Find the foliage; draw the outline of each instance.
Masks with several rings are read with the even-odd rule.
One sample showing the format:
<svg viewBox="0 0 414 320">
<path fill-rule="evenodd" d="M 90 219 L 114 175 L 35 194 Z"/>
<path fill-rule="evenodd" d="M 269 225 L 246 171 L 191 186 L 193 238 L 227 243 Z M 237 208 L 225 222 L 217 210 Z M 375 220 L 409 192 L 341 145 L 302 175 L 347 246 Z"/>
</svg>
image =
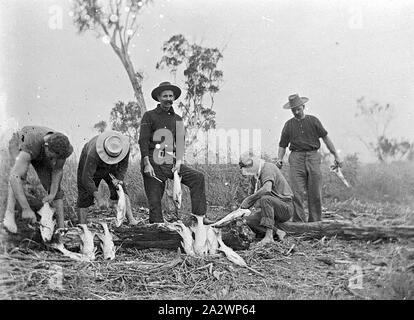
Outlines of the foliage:
<svg viewBox="0 0 414 320">
<path fill-rule="evenodd" d="M 112 129 L 120 132 L 124 134 L 130 138 L 132 143 L 132 150 L 134 154 L 137 153 L 138 147 L 138 143 L 140 127 L 141 113 L 141 109 L 137 102 L 131 101 L 126 104 L 122 101 L 118 101 L 115 106 L 111 111 L 110 116 L 110 120 Z"/>
<path fill-rule="evenodd" d="M 95 129 L 99 132 L 97 133 L 101 133 L 105 131 L 107 127 L 107 125 L 106 121 L 102 120 L 103 121 L 100 121 L 94 125 L 94 129 Z"/>
<path fill-rule="evenodd" d="M 405 156 L 410 160 L 414 159 L 414 144 L 405 139 L 398 139 L 389 137 L 388 129 L 395 116 L 394 109 L 390 104 L 382 105 L 376 102 L 372 102 L 368 106 L 363 96 L 357 100 L 357 108 L 358 110 L 355 117 L 360 117 L 365 119 L 366 125 L 370 132 L 363 138 L 360 138 L 370 151 L 373 152 L 379 161 L 384 162 L 391 159 L 400 160 L 404 158 Z"/>
<path fill-rule="evenodd" d="M 184 123 L 186 130 L 186 146 L 192 145 L 197 139 L 197 135 L 200 130 L 207 132 L 210 128 L 214 129 L 216 124 L 215 119 L 216 112 L 213 110 L 215 94 L 219 91 L 223 78 L 223 72 L 217 69 L 220 61 L 223 57 L 219 49 L 204 47 L 199 44 L 188 42 L 183 35 L 179 34 L 173 36 L 165 42 L 162 48 L 164 54 L 156 66 L 157 69 L 168 68 L 173 75 L 177 74 L 179 68 L 183 67 L 183 75 L 185 79 L 185 86 L 186 94 L 183 101 L 177 106 L 182 112 Z M 209 97 L 209 102 L 206 102 L 206 97 Z"/>
</svg>

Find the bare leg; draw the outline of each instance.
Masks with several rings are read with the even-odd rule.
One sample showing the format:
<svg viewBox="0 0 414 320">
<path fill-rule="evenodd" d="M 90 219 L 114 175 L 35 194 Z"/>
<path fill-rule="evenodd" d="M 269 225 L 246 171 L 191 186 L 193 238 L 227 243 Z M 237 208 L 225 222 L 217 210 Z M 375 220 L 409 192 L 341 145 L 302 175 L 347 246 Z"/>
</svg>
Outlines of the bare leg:
<svg viewBox="0 0 414 320">
<path fill-rule="evenodd" d="M 10 182 L 8 185 L 8 192 L 7 205 L 5 214 L 3 222 L 4 226 L 9 232 L 13 233 L 17 233 L 17 226 L 15 220 L 15 210 L 16 200 L 14 196 L 14 193 L 11 187 Z"/>
<path fill-rule="evenodd" d="M 58 199 L 53 201 L 53 205 L 56 210 L 55 212 L 57 223 L 57 228 L 64 228 L 64 214 L 63 203 L 63 199 Z"/>
<path fill-rule="evenodd" d="M 79 208 L 78 221 L 79 224 L 87 224 L 87 220 L 88 208 Z"/>
<path fill-rule="evenodd" d="M 275 232 L 279 238 L 280 241 L 284 241 L 283 240 L 286 235 L 286 232 L 282 230 L 278 229 L 275 226 L 274 230 L 275 228 Z"/>
<path fill-rule="evenodd" d="M 259 243 L 258 241 L 258 245 L 264 245 L 268 243 L 273 243 L 275 242 L 273 238 L 273 228 L 266 228 L 266 231 L 265 236 Z"/>
<path fill-rule="evenodd" d="M 127 195 L 125 195 L 126 201 L 126 216 L 128 220 L 130 226 L 131 225 L 137 225 L 138 223 L 133 216 L 132 212 L 132 208 L 129 196 Z"/>
</svg>

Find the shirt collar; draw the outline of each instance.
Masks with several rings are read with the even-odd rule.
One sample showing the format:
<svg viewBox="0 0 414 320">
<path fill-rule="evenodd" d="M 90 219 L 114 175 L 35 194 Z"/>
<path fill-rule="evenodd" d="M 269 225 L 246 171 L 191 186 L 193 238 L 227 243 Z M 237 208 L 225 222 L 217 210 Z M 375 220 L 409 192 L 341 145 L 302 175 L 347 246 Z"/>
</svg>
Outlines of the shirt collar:
<svg viewBox="0 0 414 320">
<path fill-rule="evenodd" d="M 165 113 L 170 113 L 175 114 L 174 108 L 171 106 L 168 112 L 167 112 L 162 109 L 160 104 L 157 104 L 157 106 L 155 110 L 158 114 Z"/>
</svg>

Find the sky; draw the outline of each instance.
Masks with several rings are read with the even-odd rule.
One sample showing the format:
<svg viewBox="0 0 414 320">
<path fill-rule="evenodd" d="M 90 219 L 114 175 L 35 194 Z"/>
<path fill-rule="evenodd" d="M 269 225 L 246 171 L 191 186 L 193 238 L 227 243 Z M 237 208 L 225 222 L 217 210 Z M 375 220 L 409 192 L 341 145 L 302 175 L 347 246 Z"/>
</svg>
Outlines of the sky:
<svg viewBox="0 0 414 320">
<path fill-rule="evenodd" d="M 291 112 L 282 108 L 290 94 L 296 93 L 309 98 L 305 111 L 318 117 L 342 156 L 355 153 L 365 162 L 374 160 L 360 139 L 367 139 L 366 127 L 370 125 L 355 117 L 357 99 L 363 96 L 369 102 L 390 103 L 396 110 L 388 133 L 390 137 L 411 139 L 414 135 L 414 61 L 414 2 L 409 0 L 344 1 L 230 0 L 154 0 L 154 3 L 144 8 L 139 17 L 141 27 L 130 48 L 131 58 L 136 68 L 144 73 L 143 90 L 147 109 L 152 109 L 157 105 L 149 93 L 162 81 L 174 82 L 174 77 L 165 70 L 156 70 L 155 66 L 162 56 L 161 45 L 174 34 L 183 34 L 189 41 L 223 50 L 223 59 L 219 66 L 224 75 L 224 81 L 215 99 L 217 128 L 261 130 L 261 149 L 271 155 L 276 155 L 281 131 L 284 123 L 292 116 Z M 98 39 L 91 32 L 79 35 L 72 23 L 70 0 L 1 0 L 0 5 L 0 128 L 33 124 L 45 125 L 68 135 L 78 155 L 84 143 L 97 133 L 92 126 L 102 120 L 108 121 L 110 112 L 115 102 L 133 100 L 133 92 L 126 73 L 119 60 L 109 45 Z M 62 22 L 56 25 L 55 15 L 62 12 Z M 181 87 L 184 79 L 178 76 L 175 83 Z"/>
</svg>

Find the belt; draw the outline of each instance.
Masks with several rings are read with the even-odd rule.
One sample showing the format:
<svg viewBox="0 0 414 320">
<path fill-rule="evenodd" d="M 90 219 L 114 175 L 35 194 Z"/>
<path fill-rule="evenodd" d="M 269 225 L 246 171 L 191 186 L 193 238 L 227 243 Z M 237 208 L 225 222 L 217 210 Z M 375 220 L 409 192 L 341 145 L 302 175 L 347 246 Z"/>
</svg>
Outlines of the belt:
<svg viewBox="0 0 414 320">
<path fill-rule="evenodd" d="M 311 150 L 291 150 L 291 152 L 317 152 L 318 150 L 319 149 L 315 149 Z"/>
</svg>

